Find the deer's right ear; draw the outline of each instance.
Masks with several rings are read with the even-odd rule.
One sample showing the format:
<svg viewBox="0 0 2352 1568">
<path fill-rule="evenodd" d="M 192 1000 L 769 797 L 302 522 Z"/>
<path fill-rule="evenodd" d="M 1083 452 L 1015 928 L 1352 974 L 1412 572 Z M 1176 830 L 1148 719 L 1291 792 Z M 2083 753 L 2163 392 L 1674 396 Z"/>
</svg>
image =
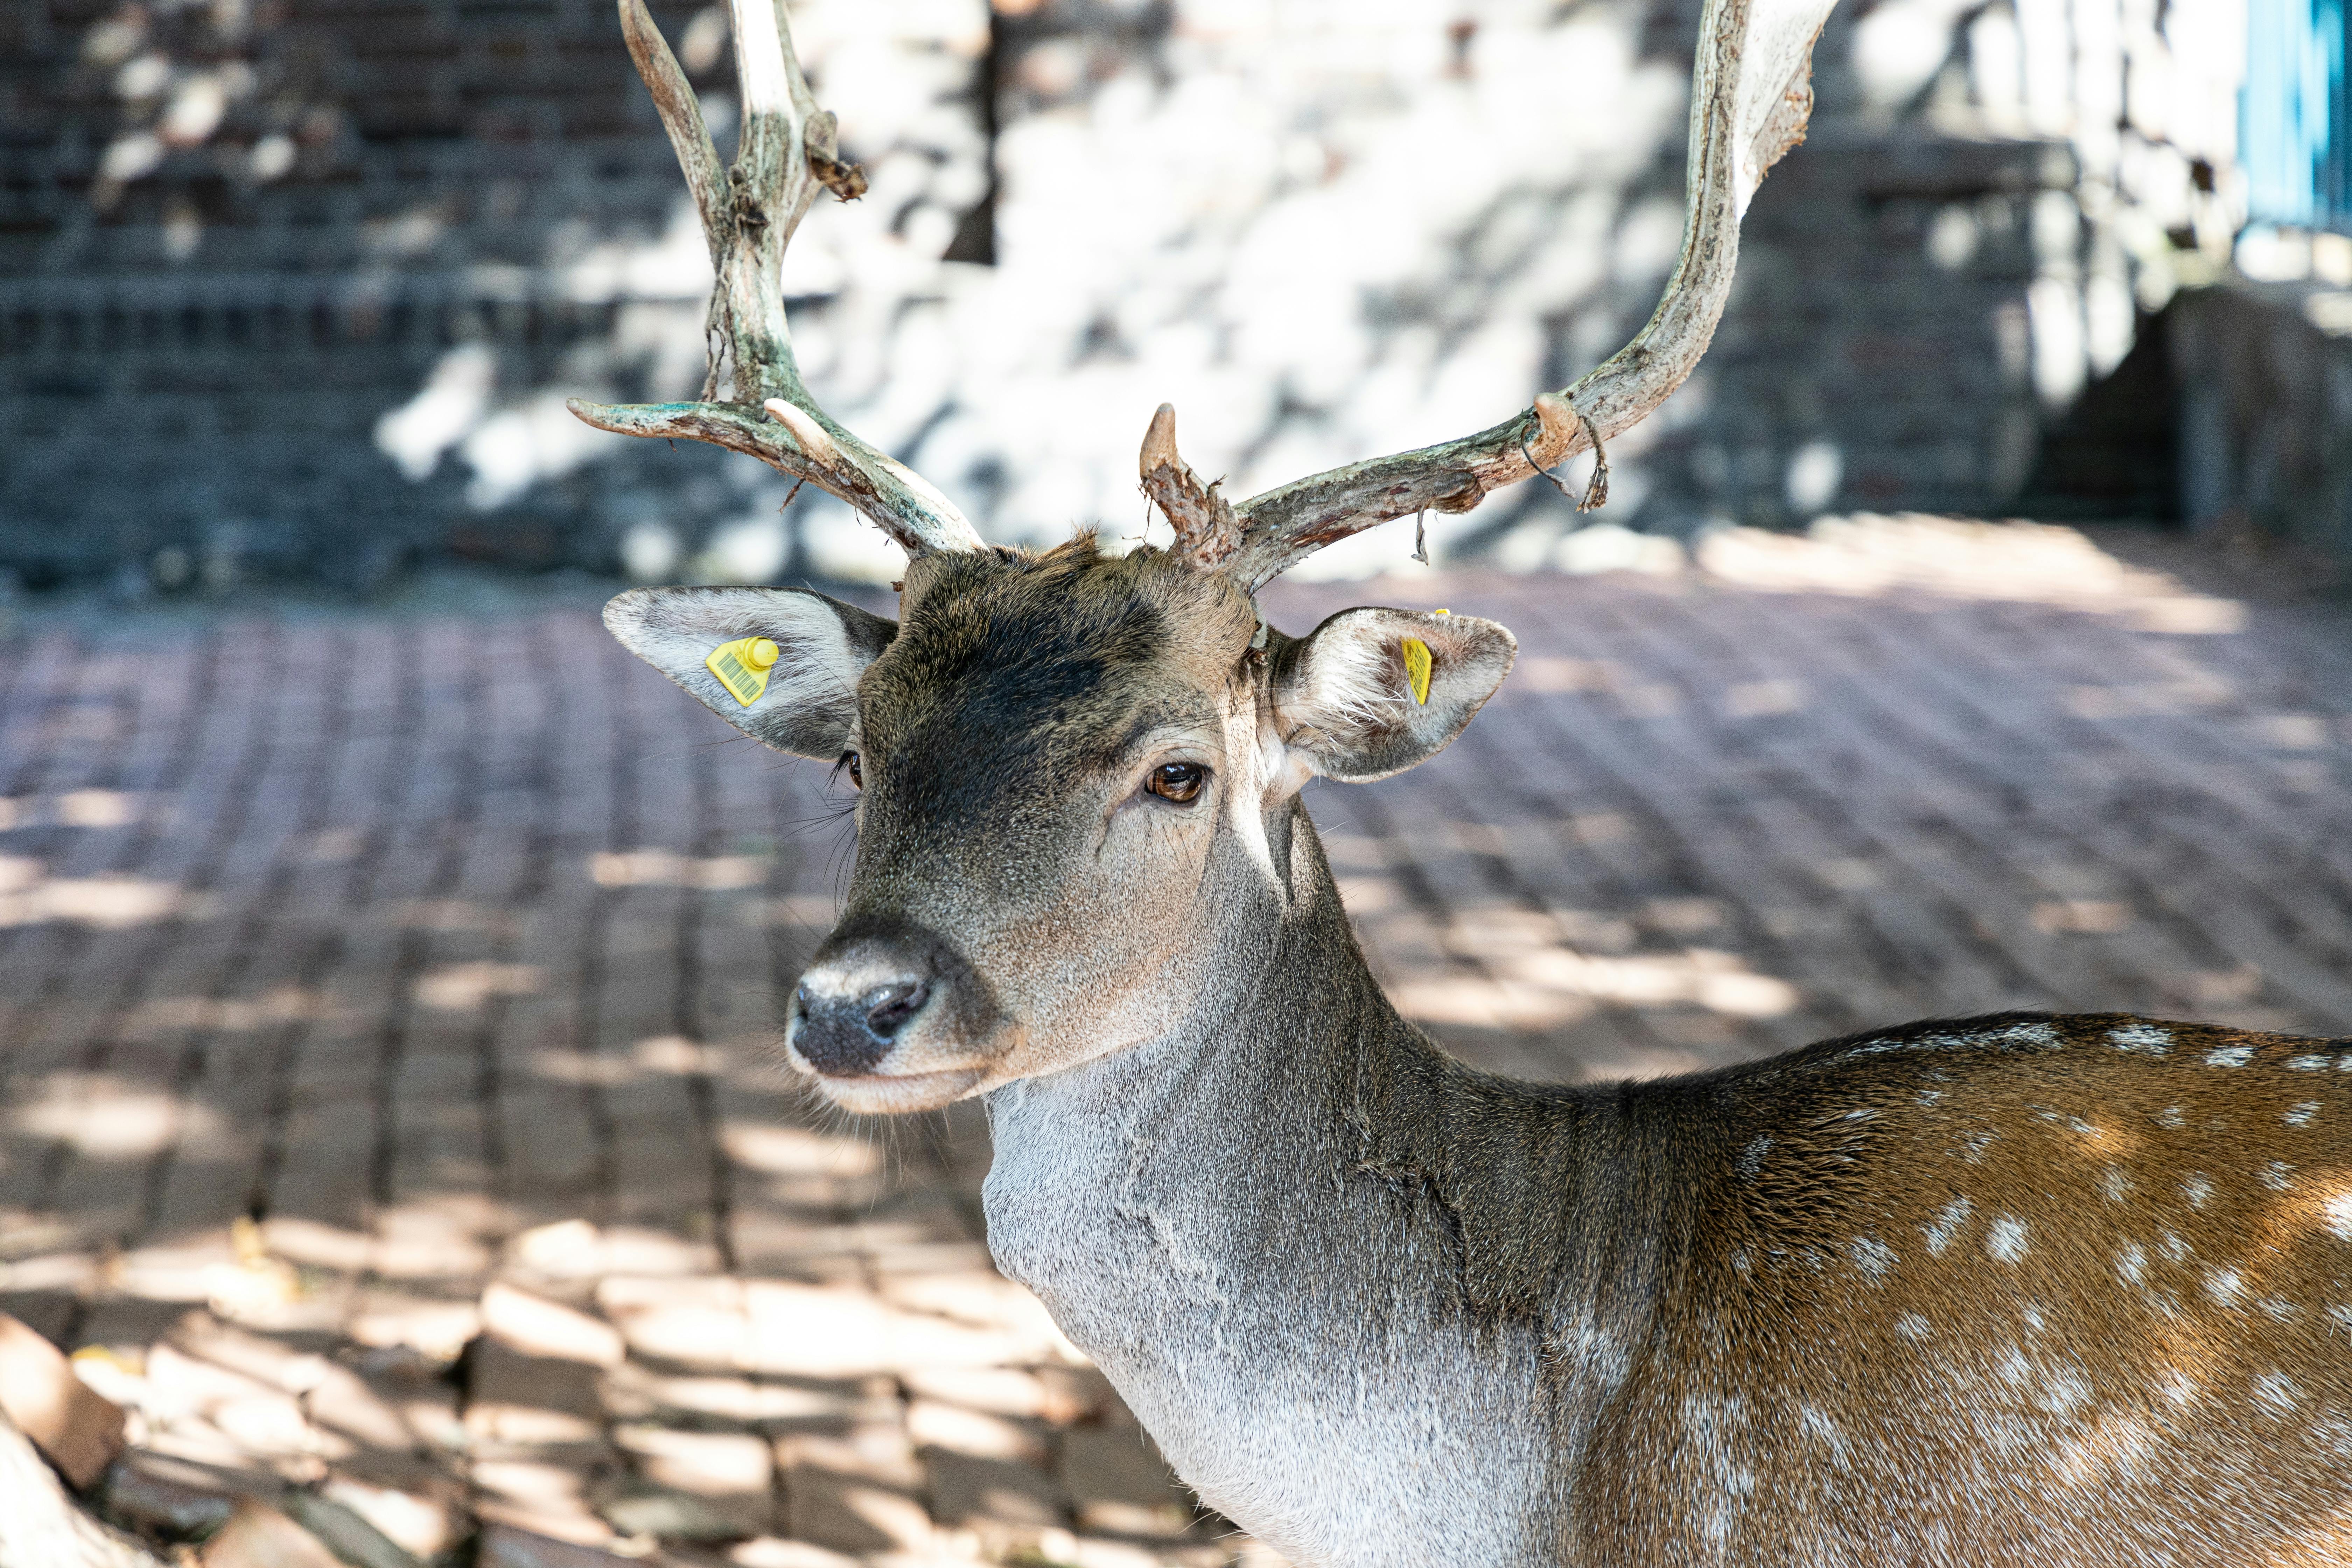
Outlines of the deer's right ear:
<svg viewBox="0 0 2352 1568">
<path fill-rule="evenodd" d="M 736 587 L 636 588 L 612 599 L 604 611 L 604 625 L 622 644 L 742 731 L 773 749 L 825 761 L 836 760 L 847 746 L 856 717 L 856 689 L 860 677 L 897 635 L 898 623 L 806 590 Z M 763 671 L 720 654 L 727 645 L 761 637 L 774 643 L 776 658 Z M 711 668 L 714 657 L 755 696 L 746 704 Z"/>
</svg>

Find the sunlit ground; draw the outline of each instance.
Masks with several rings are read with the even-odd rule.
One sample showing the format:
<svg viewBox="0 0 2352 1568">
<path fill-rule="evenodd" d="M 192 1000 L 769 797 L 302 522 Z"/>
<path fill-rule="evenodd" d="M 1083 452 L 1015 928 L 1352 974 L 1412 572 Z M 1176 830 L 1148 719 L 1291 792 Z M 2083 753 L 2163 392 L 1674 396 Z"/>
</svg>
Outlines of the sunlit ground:
<svg viewBox="0 0 2352 1568">
<path fill-rule="evenodd" d="M 768 1057 L 774 1005 L 832 914 L 848 831 L 824 772 L 757 752 L 609 642 L 581 598 L 491 591 L 366 612 L 252 605 L 205 614 L 32 613 L 0 652 L 0 1303 L 73 1346 L 89 1379 L 134 1407 L 148 1464 L 215 1485 L 268 1476 L 315 1481 L 425 1554 L 483 1518 L 577 1542 L 757 1565 L 1043 1554 L 1085 1564 L 1226 1561 L 1242 1549 L 1170 1491 L 1108 1392 L 1032 1301 L 987 1269 L 973 1198 L 987 1153 L 975 1116 L 863 1133 L 779 1099 Z M 1295 632 L 1342 604 L 1378 600 L 1495 616 L 1521 637 L 1518 669 L 1462 742 L 1432 764 L 1376 787 L 1317 789 L 1312 805 L 1371 957 L 1403 1010 L 1478 1063 L 1551 1079 L 1679 1071 L 1900 1019 L 2018 1006 L 2134 1010 L 2330 1035 L 2352 1030 L 2352 620 L 2342 596 L 2296 563 L 2236 568 L 2151 534 L 1857 517 L 1796 537 L 1734 532 L 1591 576 L 1471 574 L 1273 590 L 1269 616 Z"/>
</svg>

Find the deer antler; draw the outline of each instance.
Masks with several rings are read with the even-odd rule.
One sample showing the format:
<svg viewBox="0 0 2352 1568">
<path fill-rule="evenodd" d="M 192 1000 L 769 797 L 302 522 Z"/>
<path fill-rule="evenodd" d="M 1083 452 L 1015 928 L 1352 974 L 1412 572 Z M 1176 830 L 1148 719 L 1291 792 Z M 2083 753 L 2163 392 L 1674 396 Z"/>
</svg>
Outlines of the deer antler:
<svg viewBox="0 0 2352 1568">
<path fill-rule="evenodd" d="M 1683 383 L 1706 350 L 1728 297 L 1737 258 L 1739 222 L 1766 172 L 1802 138 L 1811 105 L 1809 57 L 1833 0 L 1706 0 L 1693 78 L 1685 227 L 1680 258 L 1650 320 L 1623 349 L 1563 392 L 1538 396 L 1529 410 L 1468 437 L 1344 466 L 1286 484 L 1232 506 L 1215 531 L 1217 557 L 1190 541 L 1191 472 L 1174 454 L 1172 412 L 1163 405 L 1143 449 L 1146 486 L 1199 564 L 1227 572 L 1251 593 L 1311 552 L 1381 522 L 1426 510 L 1465 512 L 1493 490 L 1528 478 L 1638 423 Z M 1163 481 L 1153 482 L 1154 455 L 1163 449 Z"/>
<path fill-rule="evenodd" d="M 1231 504 L 1217 491 L 1222 479 L 1203 487 L 1192 468 L 1179 457 L 1175 443 L 1173 406 L 1163 402 L 1150 425 L 1139 457 L 1143 489 L 1168 518 L 1176 535 L 1175 552 L 1202 569 L 1221 569 L 1242 543 L 1241 529 Z"/>
<path fill-rule="evenodd" d="M 572 399 L 569 409 L 591 426 L 622 434 L 701 440 L 749 454 L 788 474 L 814 482 L 858 510 L 912 553 L 980 549 L 982 540 L 953 504 L 912 470 L 864 442 L 825 415 L 801 381 L 784 310 L 780 271 L 786 247 L 822 185 L 847 200 L 865 191 L 863 170 L 838 161 L 834 115 L 817 109 L 792 47 L 783 0 L 729 0 L 742 110 L 742 132 L 734 164 L 723 172 L 693 90 L 641 0 L 619 0 L 620 21 L 634 59 L 654 99 L 698 210 L 717 278 L 706 327 L 709 367 L 699 402 L 614 406 Z M 731 401 L 719 401 L 722 367 L 732 364 Z"/>
</svg>

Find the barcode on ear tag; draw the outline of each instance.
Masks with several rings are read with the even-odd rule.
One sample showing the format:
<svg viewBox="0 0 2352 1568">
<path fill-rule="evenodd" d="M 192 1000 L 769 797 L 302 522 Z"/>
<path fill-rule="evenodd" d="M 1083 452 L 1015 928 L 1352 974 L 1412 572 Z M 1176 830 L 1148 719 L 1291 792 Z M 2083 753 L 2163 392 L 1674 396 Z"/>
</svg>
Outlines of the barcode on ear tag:
<svg viewBox="0 0 2352 1568">
<path fill-rule="evenodd" d="M 706 666 L 740 704 L 748 708 L 762 695 L 777 657 L 776 644 L 764 637 L 745 637 L 724 643 L 706 658 Z"/>
<path fill-rule="evenodd" d="M 1417 705 L 1426 705 L 1431 684 L 1433 663 L 1431 651 L 1421 639 L 1406 637 L 1402 640 L 1402 651 L 1409 679 Z"/>
</svg>

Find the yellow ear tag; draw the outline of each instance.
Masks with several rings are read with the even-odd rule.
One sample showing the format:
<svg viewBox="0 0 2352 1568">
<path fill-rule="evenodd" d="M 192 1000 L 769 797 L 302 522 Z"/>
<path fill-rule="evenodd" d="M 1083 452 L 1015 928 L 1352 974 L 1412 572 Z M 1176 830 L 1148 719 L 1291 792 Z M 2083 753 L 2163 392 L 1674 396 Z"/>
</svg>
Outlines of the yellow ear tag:
<svg viewBox="0 0 2352 1568">
<path fill-rule="evenodd" d="M 1427 646 L 1418 638 L 1407 637 L 1402 639 L 1402 650 L 1410 683 L 1418 705 L 1426 705 L 1432 677 L 1432 655 Z"/>
<path fill-rule="evenodd" d="M 706 658 L 706 666 L 741 706 L 750 707 L 763 693 L 772 668 L 779 661 L 780 650 L 772 640 L 763 637 L 744 637 L 723 644 Z"/>
</svg>

